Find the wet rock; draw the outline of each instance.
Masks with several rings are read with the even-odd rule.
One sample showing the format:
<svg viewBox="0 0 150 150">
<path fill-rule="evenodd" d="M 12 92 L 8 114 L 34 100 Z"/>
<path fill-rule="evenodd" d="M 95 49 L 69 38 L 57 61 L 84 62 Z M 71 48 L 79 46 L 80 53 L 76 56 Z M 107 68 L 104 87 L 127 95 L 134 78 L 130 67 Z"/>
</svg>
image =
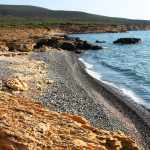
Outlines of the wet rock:
<svg viewBox="0 0 150 150">
<path fill-rule="evenodd" d="M 139 38 L 121 38 L 113 42 L 113 44 L 136 44 L 141 42 L 141 39 Z"/>
<path fill-rule="evenodd" d="M 106 43 L 106 41 L 102 41 L 96 40 L 95 43 Z"/>
</svg>

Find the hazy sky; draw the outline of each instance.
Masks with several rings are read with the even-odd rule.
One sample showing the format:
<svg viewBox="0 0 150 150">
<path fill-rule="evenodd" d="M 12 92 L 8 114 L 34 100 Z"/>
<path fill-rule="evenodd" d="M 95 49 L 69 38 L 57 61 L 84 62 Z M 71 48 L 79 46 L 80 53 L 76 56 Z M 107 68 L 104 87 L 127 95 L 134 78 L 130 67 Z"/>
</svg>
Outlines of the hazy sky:
<svg viewBox="0 0 150 150">
<path fill-rule="evenodd" d="M 31 5 L 38 6 L 46 8 L 53 10 L 66 10 L 81 11 L 90 13 L 95 14 L 114 17 L 119 17 L 133 19 L 139 19 L 150 20 L 150 0 L 0 0 L 0 4 L 4 4 L 23 5 Z"/>
</svg>

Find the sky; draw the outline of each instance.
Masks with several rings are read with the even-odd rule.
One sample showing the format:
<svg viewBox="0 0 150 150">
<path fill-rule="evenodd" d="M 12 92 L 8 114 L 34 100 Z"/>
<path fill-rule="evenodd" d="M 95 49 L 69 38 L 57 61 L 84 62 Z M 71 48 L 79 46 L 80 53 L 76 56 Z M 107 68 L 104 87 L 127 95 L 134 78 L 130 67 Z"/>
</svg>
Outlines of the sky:
<svg viewBox="0 0 150 150">
<path fill-rule="evenodd" d="M 47 8 L 53 10 L 66 10 L 87 12 L 88 13 L 100 15 L 114 17 L 118 17 L 131 19 L 150 20 L 150 0 L 0 0 L 0 4 L 19 5 L 29 5 L 42 7 Z"/>
</svg>

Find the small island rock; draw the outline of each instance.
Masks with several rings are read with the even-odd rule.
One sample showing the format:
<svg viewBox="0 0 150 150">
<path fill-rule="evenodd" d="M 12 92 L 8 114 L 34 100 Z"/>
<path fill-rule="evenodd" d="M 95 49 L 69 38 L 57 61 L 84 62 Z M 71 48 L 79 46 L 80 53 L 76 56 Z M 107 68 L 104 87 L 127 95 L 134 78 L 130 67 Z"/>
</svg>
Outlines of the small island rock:
<svg viewBox="0 0 150 150">
<path fill-rule="evenodd" d="M 139 38 L 121 38 L 113 42 L 113 44 L 136 44 L 141 42 L 141 39 Z"/>
</svg>

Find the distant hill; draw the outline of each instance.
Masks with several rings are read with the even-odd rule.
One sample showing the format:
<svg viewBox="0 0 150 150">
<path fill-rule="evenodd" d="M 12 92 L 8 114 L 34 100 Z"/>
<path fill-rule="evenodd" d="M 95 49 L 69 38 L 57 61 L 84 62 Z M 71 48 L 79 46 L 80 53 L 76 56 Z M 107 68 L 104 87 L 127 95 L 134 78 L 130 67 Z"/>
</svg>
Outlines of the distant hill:
<svg viewBox="0 0 150 150">
<path fill-rule="evenodd" d="M 26 25 L 30 24 L 40 26 L 52 24 L 88 24 L 107 25 L 129 25 L 146 26 L 150 25 L 150 21 L 142 20 L 135 20 L 120 18 L 109 17 L 91 14 L 83 12 L 71 11 L 56 11 L 43 8 L 34 6 L 14 5 L 0 5 L 0 26 L 14 26 L 20 24 L 26 24 Z"/>
</svg>

